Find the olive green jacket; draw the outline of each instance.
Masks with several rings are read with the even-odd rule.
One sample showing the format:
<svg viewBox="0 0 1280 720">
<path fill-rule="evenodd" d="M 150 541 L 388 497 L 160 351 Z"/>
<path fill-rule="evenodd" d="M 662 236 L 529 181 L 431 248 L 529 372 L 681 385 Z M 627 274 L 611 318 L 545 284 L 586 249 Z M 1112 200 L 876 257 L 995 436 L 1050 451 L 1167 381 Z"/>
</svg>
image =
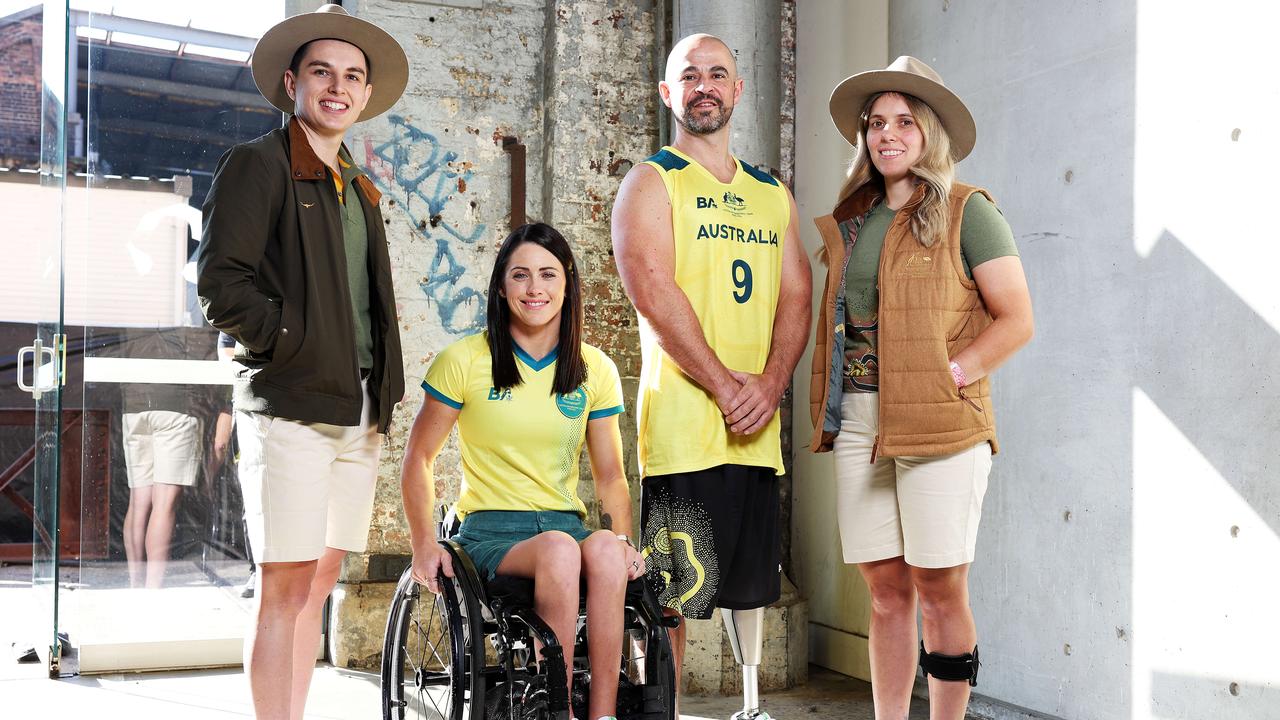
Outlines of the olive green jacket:
<svg viewBox="0 0 1280 720">
<path fill-rule="evenodd" d="M 238 409 L 302 421 L 354 426 L 360 422 L 363 401 L 339 201 L 330 172 L 313 151 L 296 118 L 291 118 L 287 126 L 230 149 L 220 160 L 203 209 L 203 235 L 197 251 L 198 294 L 205 317 L 216 328 L 235 338 L 242 348 L 236 359 L 241 364 L 233 398 Z M 387 432 L 393 407 L 404 395 L 404 370 L 384 223 L 378 205 L 381 194 L 364 175 L 355 181 L 367 227 L 374 361 L 368 383 L 380 432 Z"/>
</svg>

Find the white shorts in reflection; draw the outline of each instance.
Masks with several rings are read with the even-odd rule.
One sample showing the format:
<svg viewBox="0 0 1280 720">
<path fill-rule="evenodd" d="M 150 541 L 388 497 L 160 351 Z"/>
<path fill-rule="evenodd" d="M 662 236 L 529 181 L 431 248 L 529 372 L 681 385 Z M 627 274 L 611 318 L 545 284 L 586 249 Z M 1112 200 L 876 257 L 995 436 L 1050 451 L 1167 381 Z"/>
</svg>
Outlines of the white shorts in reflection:
<svg viewBox="0 0 1280 720">
<path fill-rule="evenodd" d="M 197 418 L 181 412 L 153 410 L 134 413 L 125 413 L 122 417 L 123 447 L 127 470 L 129 488 L 144 488 L 157 483 L 192 487 L 198 475 L 202 458 L 200 424 Z"/>
</svg>

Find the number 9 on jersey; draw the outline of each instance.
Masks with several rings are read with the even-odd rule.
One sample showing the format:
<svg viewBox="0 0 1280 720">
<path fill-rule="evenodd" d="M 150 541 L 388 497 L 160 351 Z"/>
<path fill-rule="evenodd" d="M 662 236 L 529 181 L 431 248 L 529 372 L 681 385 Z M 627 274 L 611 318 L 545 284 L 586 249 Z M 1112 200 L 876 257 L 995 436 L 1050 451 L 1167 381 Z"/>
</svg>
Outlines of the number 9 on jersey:
<svg viewBox="0 0 1280 720">
<path fill-rule="evenodd" d="M 752 295 L 752 274 L 750 266 L 747 262 L 741 259 L 735 259 L 732 264 L 732 277 L 735 288 L 733 295 L 736 302 L 740 304 L 746 303 Z"/>
</svg>

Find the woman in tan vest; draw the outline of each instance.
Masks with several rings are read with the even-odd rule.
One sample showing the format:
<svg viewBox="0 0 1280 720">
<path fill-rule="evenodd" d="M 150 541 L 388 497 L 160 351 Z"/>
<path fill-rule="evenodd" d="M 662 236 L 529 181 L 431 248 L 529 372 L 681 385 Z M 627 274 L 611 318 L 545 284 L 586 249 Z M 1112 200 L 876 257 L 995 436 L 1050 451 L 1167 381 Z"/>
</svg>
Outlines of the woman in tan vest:
<svg viewBox="0 0 1280 720">
<path fill-rule="evenodd" d="M 839 524 L 845 562 L 856 563 L 871 592 L 870 658 L 876 718 L 903 718 L 907 713 L 918 663 L 928 677 L 932 719 L 962 719 L 979 666 L 976 630 L 968 602 L 967 582 L 992 455 L 998 451 L 988 375 L 1033 336 L 1032 306 L 1012 233 L 986 191 L 954 181 L 954 164 L 971 151 L 977 135 L 972 115 L 929 66 L 904 55 L 886 69 L 855 74 L 836 87 L 829 106 L 836 126 L 855 148 L 855 156 L 833 214 L 817 219 L 828 273 L 817 329 L 810 402 L 816 431 L 811 450 L 836 452 Z M 916 634 L 917 598 L 923 618 L 923 639 Z"/>
</svg>

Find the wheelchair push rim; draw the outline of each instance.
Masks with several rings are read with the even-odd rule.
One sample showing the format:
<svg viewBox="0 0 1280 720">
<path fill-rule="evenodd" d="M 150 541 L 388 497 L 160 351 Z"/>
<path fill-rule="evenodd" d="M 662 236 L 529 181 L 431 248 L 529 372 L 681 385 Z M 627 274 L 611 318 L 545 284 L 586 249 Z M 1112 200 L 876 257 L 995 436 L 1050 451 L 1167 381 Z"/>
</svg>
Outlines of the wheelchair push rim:
<svg viewBox="0 0 1280 720">
<path fill-rule="evenodd" d="M 481 681 L 480 673 L 472 671 L 481 664 L 473 618 L 456 579 L 440 578 L 440 594 L 434 594 L 421 588 L 411 577 L 408 568 L 400 578 L 389 616 L 383 658 L 381 678 L 384 720 L 470 720 L 479 716 L 483 698 L 478 685 Z"/>
</svg>

